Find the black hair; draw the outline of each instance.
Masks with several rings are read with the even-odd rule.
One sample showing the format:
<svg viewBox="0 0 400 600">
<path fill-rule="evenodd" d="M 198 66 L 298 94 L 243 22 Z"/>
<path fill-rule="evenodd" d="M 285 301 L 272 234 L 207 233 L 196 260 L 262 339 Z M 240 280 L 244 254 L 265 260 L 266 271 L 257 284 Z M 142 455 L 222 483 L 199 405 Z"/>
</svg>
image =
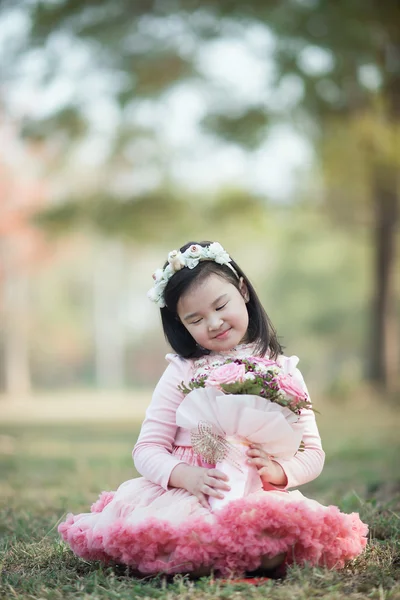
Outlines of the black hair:
<svg viewBox="0 0 400 600">
<path fill-rule="evenodd" d="M 249 299 L 246 305 L 249 317 L 249 321 L 246 340 L 251 343 L 255 343 L 255 353 L 263 357 L 267 352 L 270 357 L 276 359 L 283 351 L 282 347 L 278 341 L 277 334 L 252 285 L 237 263 L 232 259 L 230 263 L 235 270 L 239 277 L 227 266 L 210 260 L 202 261 L 193 269 L 183 268 L 173 274 L 164 291 L 164 298 L 166 306 L 160 309 L 163 328 L 166 339 L 176 353 L 185 358 L 198 358 L 210 353 L 210 351 L 198 345 L 181 321 L 177 313 L 177 305 L 180 298 L 192 285 L 201 283 L 208 276 L 213 273 L 225 279 L 239 290 L 239 281 L 242 277 L 249 293 Z M 204 247 L 208 246 L 213 242 L 207 241 L 200 242 L 189 242 L 180 248 L 181 253 L 194 244 Z M 164 268 L 169 264 L 165 262 Z"/>
</svg>

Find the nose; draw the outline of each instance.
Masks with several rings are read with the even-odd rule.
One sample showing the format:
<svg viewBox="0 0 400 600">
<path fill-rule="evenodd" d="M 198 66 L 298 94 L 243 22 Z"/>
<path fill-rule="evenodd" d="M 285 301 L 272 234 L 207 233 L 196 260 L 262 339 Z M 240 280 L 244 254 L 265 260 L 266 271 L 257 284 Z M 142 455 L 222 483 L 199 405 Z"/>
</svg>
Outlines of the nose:
<svg viewBox="0 0 400 600">
<path fill-rule="evenodd" d="M 218 330 L 221 326 L 223 324 L 223 320 L 217 315 L 211 316 L 208 322 L 208 327 L 209 331 L 211 331 Z"/>
</svg>

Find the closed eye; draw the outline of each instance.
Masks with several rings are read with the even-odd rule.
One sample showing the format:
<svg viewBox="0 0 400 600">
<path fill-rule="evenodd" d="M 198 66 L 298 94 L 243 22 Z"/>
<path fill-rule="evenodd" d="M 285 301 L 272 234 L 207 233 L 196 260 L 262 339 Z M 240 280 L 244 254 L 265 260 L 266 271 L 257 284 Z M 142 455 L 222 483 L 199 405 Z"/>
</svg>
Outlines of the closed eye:
<svg viewBox="0 0 400 600">
<path fill-rule="evenodd" d="M 194 321 L 191 323 L 189 324 L 194 325 L 200 323 L 202 319 L 197 319 L 199 320 Z"/>
<path fill-rule="evenodd" d="M 221 306 L 216 308 L 217 311 L 221 310 L 226 306 L 228 302 L 225 303 L 225 304 Z"/>
</svg>

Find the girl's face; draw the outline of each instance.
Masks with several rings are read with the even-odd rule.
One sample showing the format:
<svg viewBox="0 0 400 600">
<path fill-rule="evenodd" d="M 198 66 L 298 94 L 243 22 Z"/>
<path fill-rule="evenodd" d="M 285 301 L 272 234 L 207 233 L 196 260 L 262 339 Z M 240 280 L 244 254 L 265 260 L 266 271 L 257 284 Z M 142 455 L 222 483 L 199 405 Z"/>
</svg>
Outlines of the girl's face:
<svg viewBox="0 0 400 600">
<path fill-rule="evenodd" d="M 240 291 L 232 284 L 224 278 L 212 273 L 206 279 L 183 294 L 179 300 L 177 307 L 177 312 L 181 321 L 197 343 L 204 348 L 216 352 L 230 349 L 245 341 L 249 320 L 246 304 L 249 298 L 248 288 L 241 277 L 239 286 Z"/>
</svg>

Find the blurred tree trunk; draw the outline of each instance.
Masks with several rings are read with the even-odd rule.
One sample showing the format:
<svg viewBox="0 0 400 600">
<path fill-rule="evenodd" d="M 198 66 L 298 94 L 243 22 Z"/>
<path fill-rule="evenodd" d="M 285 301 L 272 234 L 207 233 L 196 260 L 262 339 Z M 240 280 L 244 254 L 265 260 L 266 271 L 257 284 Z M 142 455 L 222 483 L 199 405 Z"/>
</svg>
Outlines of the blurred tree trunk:
<svg viewBox="0 0 400 600">
<path fill-rule="evenodd" d="M 125 381 L 125 341 L 123 315 L 124 273 L 124 253 L 123 242 L 116 240 L 111 240 L 101 243 L 98 253 L 98 258 L 94 274 L 93 287 L 95 358 L 96 385 L 101 388 L 122 388 Z"/>
<path fill-rule="evenodd" d="M 373 194 L 375 221 L 375 274 L 375 293 L 372 310 L 372 328 L 370 378 L 381 384 L 389 391 L 394 391 L 399 384 L 400 340 L 400 329 L 397 305 L 397 281 L 398 271 L 396 242 L 399 223 L 399 177 L 396 165 L 380 165 L 375 175 Z M 385 88 L 388 105 L 388 126 L 398 131 L 400 124 L 400 43 L 386 46 L 383 58 L 388 76 Z M 400 138 L 397 143 L 400 148 Z"/>
<path fill-rule="evenodd" d="M 399 325 L 397 313 L 396 282 L 397 271 L 396 266 L 396 239 L 398 224 L 398 211 L 397 176 L 394 170 L 382 169 L 376 175 L 374 190 L 375 225 L 373 234 L 375 256 L 374 269 L 374 295 L 372 307 L 372 335 L 371 340 L 369 378 L 381 384 L 390 391 L 395 389 L 397 383 L 399 359 Z"/>
<path fill-rule="evenodd" d="M 31 377 L 29 355 L 29 343 L 28 320 L 29 309 L 28 294 L 28 277 L 13 267 L 9 254 L 3 246 L 1 255 L 3 276 L 3 297 L 2 301 L 4 345 L 4 363 L 5 393 L 11 396 L 29 395 L 31 389 Z"/>
<path fill-rule="evenodd" d="M 0 148 L 0 289 L 1 332 L 3 337 L 3 368 L 5 392 L 11 396 L 28 395 L 31 390 L 30 340 L 29 339 L 32 308 L 29 296 L 29 286 L 34 270 L 44 257 L 45 249 L 42 237 L 32 224 L 31 219 L 37 209 L 45 202 L 45 189 L 42 181 L 35 171 L 39 163 L 38 149 L 23 145 L 18 137 L 15 124 L 0 114 L 0 134 L 4 142 Z"/>
</svg>

